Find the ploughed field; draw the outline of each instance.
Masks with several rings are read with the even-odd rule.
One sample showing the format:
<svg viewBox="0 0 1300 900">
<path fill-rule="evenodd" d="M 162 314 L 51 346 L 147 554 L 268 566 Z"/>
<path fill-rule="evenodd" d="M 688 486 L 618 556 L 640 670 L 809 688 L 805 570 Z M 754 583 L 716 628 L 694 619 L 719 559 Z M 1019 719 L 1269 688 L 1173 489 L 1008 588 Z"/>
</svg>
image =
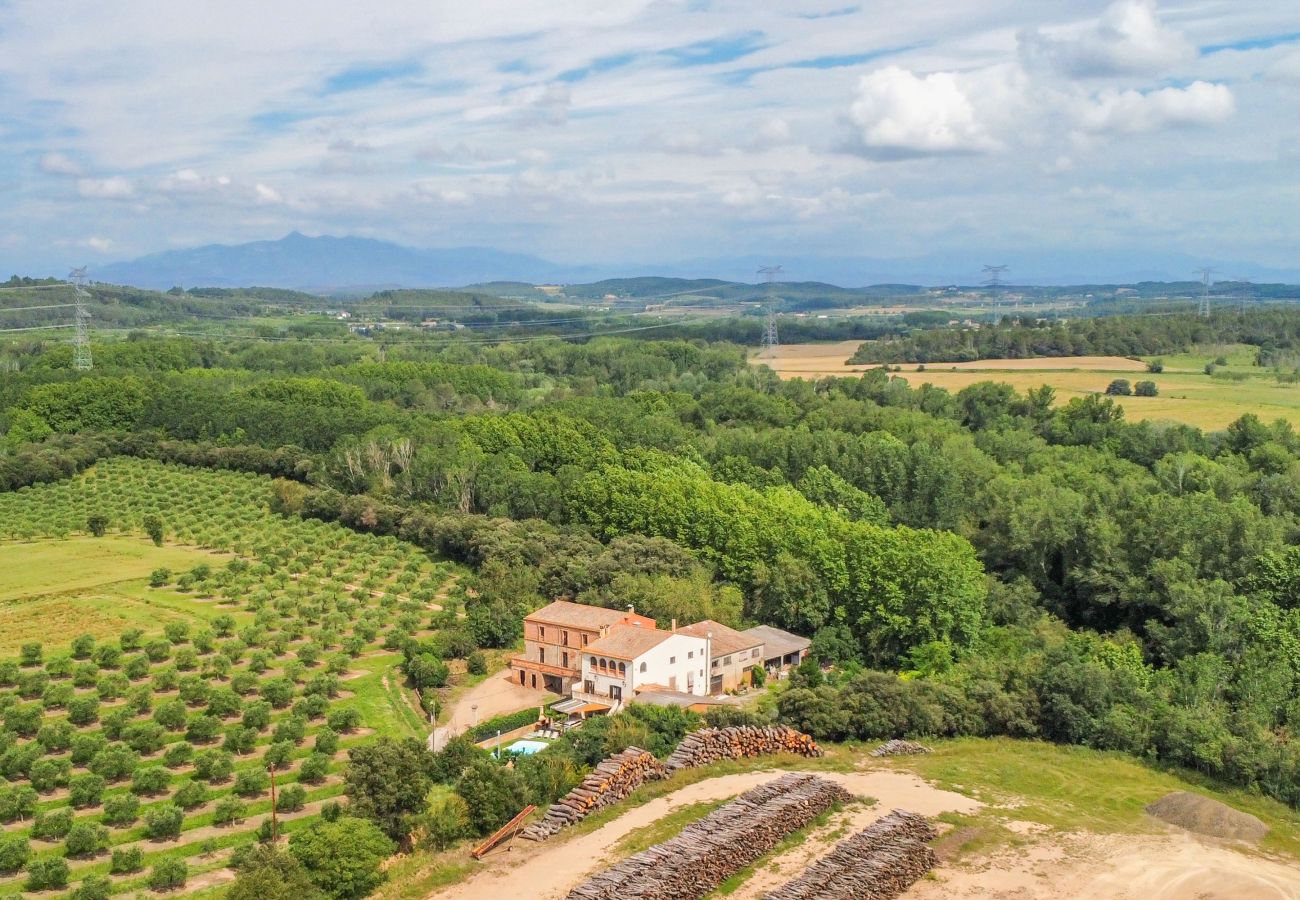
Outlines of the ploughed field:
<svg viewBox="0 0 1300 900">
<path fill-rule="evenodd" d="M 1271 371 L 1250 365 L 1255 350 L 1238 345 L 1204 347 L 1163 358 L 1164 372 L 1147 373 L 1146 362 L 1120 357 L 1048 357 L 1024 359 L 991 359 L 959 363 L 901 364 L 898 375 L 915 388 L 927 383 L 955 392 L 978 382 L 991 381 L 1006 383 L 1021 392 L 1048 384 L 1057 390 L 1057 403 L 1103 391 L 1114 378 L 1155 381 L 1160 394 L 1155 397 L 1116 397 L 1129 420 L 1173 421 L 1218 431 L 1245 413 L 1254 413 L 1267 423 L 1280 418 L 1300 425 L 1300 384 L 1279 383 Z M 751 364 L 770 366 L 781 378 L 855 377 L 875 365 L 848 365 L 846 361 L 862 342 L 860 341 L 783 345 L 773 354 L 752 353 Z M 1205 364 L 1221 357 L 1228 361 L 1211 376 L 1204 373 Z"/>
<path fill-rule="evenodd" d="M 169 857 L 186 860 L 191 888 L 203 886 L 226 862 L 230 848 L 249 841 L 271 812 L 268 768 L 274 764 L 282 831 L 295 831 L 342 791 L 341 768 L 347 749 L 373 731 L 423 736 L 423 717 L 400 681 L 398 648 L 406 637 L 432 634 L 435 615 L 455 615 L 441 596 L 449 568 L 410 544 L 270 512 L 270 478 L 113 458 L 70 480 L 0 495 L 0 815 L 5 835 L 29 838 L 30 861 L 65 859 L 73 887 L 88 875 L 110 876 L 115 894 L 144 888 L 154 866 Z M 23 889 L 25 873 L 0 870 L 0 894 Z M 144 519 L 152 514 L 163 525 L 161 547 L 143 533 Z M 92 513 L 108 520 L 102 538 L 85 533 Z"/>
</svg>

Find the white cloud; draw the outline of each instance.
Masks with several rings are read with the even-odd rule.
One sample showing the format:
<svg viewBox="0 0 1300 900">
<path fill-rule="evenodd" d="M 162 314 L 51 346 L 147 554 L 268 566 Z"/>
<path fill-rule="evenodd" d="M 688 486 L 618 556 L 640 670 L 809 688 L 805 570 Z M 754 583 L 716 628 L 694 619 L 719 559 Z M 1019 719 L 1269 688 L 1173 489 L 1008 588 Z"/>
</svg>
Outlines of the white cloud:
<svg viewBox="0 0 1300 900">
<path fill-rule="evenodd" d="M 785 119 L 778 117 L 772 117 L 765 121 L 758 131 L 758 138 L 761 144 L 775 146 L 789 143 L 791 139 L 791 131 L 789 123 Z"/>
<path fill-rule="evenodd" d="M 107 238 L 96 236 L 91 236 L 84 241 L 86 247 L 101 253 L 106 253 L 113 247 L 113 241 Z"/>
<path fill-rule="evenodd" d="M 1295 51 L 1278 59 L 1264 71 L 1265 76 L 1272 80 L 1285 81 L 1300 81 L 1300 51 Z"/>
<path fill-rule="evenodd" d="M 256 183 L 254 190 L 255 197 L 258 203 L 267 205 L 280 204 L 284 202 L 284 198 L 279 191 L 263 183 Z"/>
<path fill-rule="evenodd" d="M 849 116 L 855 128 L 855 142 L 866 155 L 888 157 L 973 153 L 994 149 L 997 144 L 977 115 L 975 104 L 955 72 L 936 72 L 921 77 L 899 66 L 890 66 L 861 77 Z"/>
<path fill-rule="evenodd" d="M 1074 77 L 1086 77 L 1161 73 L 1196 56 L 1194 46 L 1181 32 L 1167 27 L 1160 21 L 1155 0 L 1118 0 L 1104 11 L 1098 20 L 1081 30 L 1076 28 L 1060 33 L 1037 28 L 1021 30 L 1018 37 L 1021 54 L 1029 64 L 1047 66 Z"/>
<path fill-rule="evenodd" d="M 83 169 L 78 163 L 66 154 L 58 152 L 51 152 L 43 155 L 38 164 L 39 169 L 46 174 L 62 176 L 79 176 L 83 174 Z"/>
<path fill-rule="evenodd" d="M 83 197 L 99 199 L 126 199 L 132 197 L 135 192 L 134 186 L 130 180 L 121 176 L 114 176 L 105 178 L 80 178 L 77 183 L 78 192 Z"/>
<path fill-rule="evenodd" d="M 1231 117 L 1235 110 L 1235 100 L 1230 89 L 1224 85 L 1198 81 L 1185 88 L 1166 88 L 1145 93 L 1133 90 L 1103 92 L 1081 109 L 1079 121 L 1084 130 L 1097 133 L 1132 133 L 1147 132 L 1170 126 L 1210 126 L 1219 124 Z"/>
</svg>

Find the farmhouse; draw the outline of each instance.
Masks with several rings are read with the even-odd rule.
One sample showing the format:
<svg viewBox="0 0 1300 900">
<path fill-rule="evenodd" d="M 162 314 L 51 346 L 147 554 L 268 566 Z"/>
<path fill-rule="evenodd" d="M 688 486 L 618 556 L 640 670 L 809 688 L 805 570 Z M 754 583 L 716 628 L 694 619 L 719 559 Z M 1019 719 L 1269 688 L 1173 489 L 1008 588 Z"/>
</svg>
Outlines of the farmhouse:
<svg viewBox="0 0 1300 900">
<path fill-rule="evenodd" d="M 680 632 L 667 631 L 633 624 L 615 627 L 605 636 L 589 644 L 582 652 L 582 683 L 572 691 L 573 699 L 604 706 L 611 712 L 617 711 L 624 703 L 634 699 L 639 691 L 666 692 L 702 696 L 708 693 L 707 669 L 708 643 L 706 639 Z"/>
<path fill-rule="evenodd" d="M 705 620 L 682 628 L 678 632 L 706 639 L 709 643 L 710 663 L 709 694 L 719 694 L 733 691 L 751 684 L 753 667 L 764 665 L 764 640 L 747 632 L 743 633 L 713 620 Z"/>
<path fill-rule="evenodd" d="M 763 654 L 765 666 L 771 672 L 798 665 L 808 653 L 811 643 L 810 639 L 770 626 L 757 626 L 746 630 L 743 634 L 753 639 L 762 641 L 764 649 Z"/>
<path fill-rule="evenodd" d="M 526 687 L 543 689 L 558 693 L 567 693 L 582 677 L 581 651 L 619 626 L 638 627 L 654 630 L 657 626 L 654 620 L 631 611 L 625 612 L 565 601 L 556 601 L 526 617 L 524 621 L 525 651 L 510 658 L 510 666 L 513 680 Z"/>
</svg>

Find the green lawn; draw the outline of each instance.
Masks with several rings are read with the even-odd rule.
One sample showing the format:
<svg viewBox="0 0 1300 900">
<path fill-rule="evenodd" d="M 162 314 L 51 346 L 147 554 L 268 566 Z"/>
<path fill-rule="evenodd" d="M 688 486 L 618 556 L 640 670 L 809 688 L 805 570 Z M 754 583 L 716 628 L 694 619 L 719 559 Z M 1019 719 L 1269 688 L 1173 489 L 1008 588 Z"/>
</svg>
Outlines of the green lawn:
<svg viewBox="0 0 1300 900">
<path fill-rule="evenodd" d="M 149 588 L 147 575 L 157 568 L 168 568 L 175 572 L 187 570 L 202 562 L 215 563 L 221 558 L 199 550 L 170 546 L 156 547 L 146 540 L 119 535 L 100 538 L 80 537 L 31 543 L 0 543 L 0 654 L 12 653 L 28 640 L 57 644 L 84 633 L 107 639 L 133 627 L 153 633 L 169 622 L 182 621 L 199 624 L 230 610 L 171 590 Z M 252 618 L 248 614 L 234 610 L 235 619 Z"/>
</svg>

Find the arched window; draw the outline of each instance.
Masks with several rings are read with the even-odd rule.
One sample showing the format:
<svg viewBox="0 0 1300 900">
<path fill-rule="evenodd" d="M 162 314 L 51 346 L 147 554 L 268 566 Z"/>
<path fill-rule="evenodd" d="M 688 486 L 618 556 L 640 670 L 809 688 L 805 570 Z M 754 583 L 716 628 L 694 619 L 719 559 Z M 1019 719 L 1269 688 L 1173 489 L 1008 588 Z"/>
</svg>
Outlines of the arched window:
<svg viewBox="0 0 1300 900">
<path fill-rule="evenodd" d="M 643 661 L 639 667 L 639 671 L 644 674 L 647 670 L 647 663 Z"/>
<path fill-rule="evenodd" d="M 601 658 L 599 662 L 599 666 L 602 671 L 607 670 L 608 666 L 607 660 Z"/>
<path fill-rule="evenodd" d="M 625 675 L 626 671 L 626 667 L 625 663 L 621 662 L 618 665 L 618 670 L 620 675 Z"/>
</svg>

